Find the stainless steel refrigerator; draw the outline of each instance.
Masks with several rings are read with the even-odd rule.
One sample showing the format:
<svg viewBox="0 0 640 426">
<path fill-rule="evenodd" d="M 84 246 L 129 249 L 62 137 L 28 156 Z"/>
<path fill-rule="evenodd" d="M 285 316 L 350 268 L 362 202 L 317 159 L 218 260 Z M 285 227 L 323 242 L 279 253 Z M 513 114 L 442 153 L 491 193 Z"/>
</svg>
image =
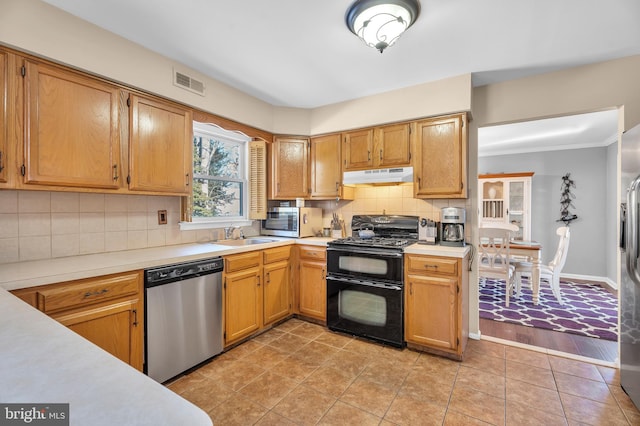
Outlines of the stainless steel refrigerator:
<svg viewBox="0 0 640 426">
<path fill-rule="evenodd" d="M 620 378 L 622 387 L 633 401 L 636 406 L 640 408 L 640 253 L 640 125 L 623 133 L 621 153 L 622 169 L 621 168 L 622 202 L 620 211 L 621 231 L 620 245 L 621 249 L 620 315 Z"/>
</svg>

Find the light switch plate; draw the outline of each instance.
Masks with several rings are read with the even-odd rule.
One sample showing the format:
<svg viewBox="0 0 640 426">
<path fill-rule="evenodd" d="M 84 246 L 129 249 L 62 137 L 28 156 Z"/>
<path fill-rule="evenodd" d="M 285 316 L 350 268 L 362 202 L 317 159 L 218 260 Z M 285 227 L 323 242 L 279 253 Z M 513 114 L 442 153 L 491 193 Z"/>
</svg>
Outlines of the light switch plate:
<svg viewBox="0 0 640 426">
<path fill-rule="evenodd" d="M 161 225 L 167 224 L 167 211 L 165 210 L 158 210 L 158 224 Z"/>
</svg>

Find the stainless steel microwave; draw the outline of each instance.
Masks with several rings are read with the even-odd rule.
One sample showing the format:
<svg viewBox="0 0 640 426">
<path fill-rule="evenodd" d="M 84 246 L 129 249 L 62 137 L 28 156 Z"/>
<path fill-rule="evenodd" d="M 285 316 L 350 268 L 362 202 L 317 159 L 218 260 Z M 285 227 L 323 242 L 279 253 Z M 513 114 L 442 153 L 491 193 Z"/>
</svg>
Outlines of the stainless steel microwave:
<svg viewBox="0 0 640 426">
<path fill-rule="evenodd" d="M 314 236 L 322 231 L 322 208 L 300 207 L 273 207 L 268 210 L 266 219 L 261 221 L 261 235 L 267 235 L 298 238 L 305 237 Z"/>
</svg>

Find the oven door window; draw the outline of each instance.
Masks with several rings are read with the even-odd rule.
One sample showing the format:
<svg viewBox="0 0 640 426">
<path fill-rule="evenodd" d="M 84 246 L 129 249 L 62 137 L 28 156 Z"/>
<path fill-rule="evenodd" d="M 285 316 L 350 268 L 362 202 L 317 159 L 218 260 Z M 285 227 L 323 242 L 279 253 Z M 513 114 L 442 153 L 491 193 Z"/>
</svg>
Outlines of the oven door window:
<svg viewBox="0 0 640 426">
<path fill-rule="evenodd" d="M 386 277 L 389 273 L 388 261 L 385 259 L 366 257 L 361 257 L 351 255 L 353 256 L 340 256 L 338 262 L 339 269 L 342 273 L 357 274 L 366 273 L 382 277 Z"/>
<path fill-rule="evenodd" d="M 403 277 L 403 259 L 402 254 L 385 254 L 368 252 L 365 250 L 353 251 L 338 249 L 328 249 L 327 254 L 327 262 L 328 274 L 351 277 L 358 279 L 379 280 L 390 282 L 402 282 Z"/>
<path fill-rule="evenodd" d="M 342 318 L 362 324 L 366 325 L 382 327 L 387 323 L 387 303 L 385 297 L 378 295 L 355 290 L 343 290 L 339 292 L 338 309 L 338 315 Z"/>
</svg>

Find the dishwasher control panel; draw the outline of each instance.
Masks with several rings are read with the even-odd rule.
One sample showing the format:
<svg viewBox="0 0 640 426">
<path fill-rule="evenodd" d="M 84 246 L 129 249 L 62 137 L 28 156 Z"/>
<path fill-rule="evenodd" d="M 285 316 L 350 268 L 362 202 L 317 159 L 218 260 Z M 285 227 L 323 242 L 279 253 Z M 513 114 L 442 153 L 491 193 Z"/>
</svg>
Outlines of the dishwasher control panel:
<svg viewBox="0 0 640 426">
<path fill-rule="evenodd" d="M 162 284 L 168 281 L 175 281 L 182 280 L 197 276 L 220 272 L 223 270 L 223 260 L 220 256 L 216 258 L 208 259 L 186 263 L 162 266 L 157 268 L 149 269 L 145 271 L 145 286 L 149 287 Z"/>
</svg>

